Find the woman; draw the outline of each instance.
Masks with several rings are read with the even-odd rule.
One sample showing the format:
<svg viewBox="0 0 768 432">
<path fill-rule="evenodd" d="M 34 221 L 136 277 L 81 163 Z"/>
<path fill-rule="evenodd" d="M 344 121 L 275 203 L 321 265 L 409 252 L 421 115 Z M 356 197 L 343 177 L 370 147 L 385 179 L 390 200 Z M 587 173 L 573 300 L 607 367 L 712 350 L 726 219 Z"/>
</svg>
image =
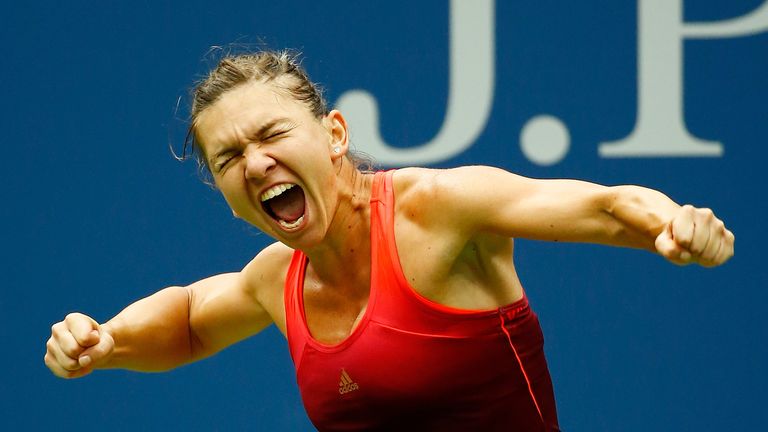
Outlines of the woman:
<svg viewBox="0 0 768 432">
<path fill-rule="evenodd" d="M 53 327 L 44 361 L 56 376 L 79 378 L 98 368 L 124 368 L 143 371 L 164 370 L 204 358 L 275 323 L 287 337 L 305 407 L 314 424 L 321 430 L 558 430 L 553 391 L 544 356 L 540 326 L 527 301 L 513 264 L 513 238 L 596 243 L 652 250 L 676 264 L 721 265 L 733 255 L 734 236 L 710 210 L 677 205 L 660 192 L 634 186 L 605 187 L 573 180 L 532 180 L 490 167 L 467 167 L 445 170 L 409 168 L 379 174 L 359 171 L 349 155 L 348 125 L 339 110 L 328 110 L 319 91 L 291 57 L 283 53 L 263 52 L 227 58 L 195 89 L 190 130 L 199 155 L 235 215 L 269 234 L 276 242 L 259 253 L 241 272 L 214 276 L 185 287 L 170 287 L 135 303 L 103 325 L 82 314 L 71 314 Z"/>
</svg>

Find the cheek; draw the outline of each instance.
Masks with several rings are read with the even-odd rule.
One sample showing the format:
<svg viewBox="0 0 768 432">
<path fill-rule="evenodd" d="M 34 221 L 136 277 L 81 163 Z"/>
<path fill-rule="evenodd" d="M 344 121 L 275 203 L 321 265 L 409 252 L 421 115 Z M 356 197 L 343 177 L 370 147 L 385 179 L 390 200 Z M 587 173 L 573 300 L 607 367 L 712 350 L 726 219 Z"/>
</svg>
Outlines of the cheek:
<svg viewBox="0 0 768 432">
<path fill-rule="evenodd" d="M 225 200 L 233 210 L 238 211 L 244 210 L 240 207 L 242 207 L 247 200 L 246 191 L 241 183 L 235 177 L 234 173 L 228 173 L 230 174 L 216 179 L 216 185 Z"/>
</svg>

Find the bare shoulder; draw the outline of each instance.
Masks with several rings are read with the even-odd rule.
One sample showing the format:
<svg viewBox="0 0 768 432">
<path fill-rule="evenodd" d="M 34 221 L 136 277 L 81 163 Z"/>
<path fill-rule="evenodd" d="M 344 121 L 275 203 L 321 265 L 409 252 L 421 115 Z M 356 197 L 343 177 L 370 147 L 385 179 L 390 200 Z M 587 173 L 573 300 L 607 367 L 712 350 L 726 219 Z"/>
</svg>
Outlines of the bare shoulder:
<svg viewBox="0 0 768 432">
<path fill-rule="evenodd" d="M 436 169 L 420 168 L 413 167 L 399 169 L 393 173 L 393 184 L 397 206 L 400 208 L 408 209 L 422 207 L 426 201 L 437 193 L 435 182 L 441 170 Z"/>
<path fill-rule="evenodd" d="M 397 170 L 394 175 L 394 185 L 397 193 L 406 196 L 410 194 L 422 198 L 426 195 L 447 196 L 467 187 L 485 182 L 499 176 L 515 176 L 506 170 L 489 166 L 475 165 L 444 169 L 435 169 L 411 167 Z"/>
<path fill-rule="evenodd" d="M 273 267 L 282 263 L 287 265 L 290 261 L 293 254 L 294 250 L 280 242 L 274 242 L 263 249 L 244 267 L 243 271 L 247 273 L 255 272 L 262 273 L 277 270 Z"/>
<path fill-rule="evenodd" d="M 475 199 L 479 198 L 477 191 L 493 189 L 488 185 L 498 181 L 499 176 L 503 176 L 507 179 L 511 174 L 501 169 L 487 166 L 465 166 L 448 169 L 407 168 L 396 171 L 393 179 L 397 205 L 400 210 L 407 212 L 409 216 L 423 215 L 431 220 L 435 218 L 439 220 L 451 219 L 455 213 Z"/>
<path fill-rule="evenodd" d="M 273 282 L 279 282 L 284 281 L 287 270 L 293 254 L 294 250 L 279 242 L 274 242 L 258 253 L 242 270 L 242 274 L 247 282 L 255 287 Z"/>
<path fill-rule="evenodd" d="M 283 288 L 286 275 L 294 250 L 279 242 L 275 242 L 265 248 L 244 267 L 241 273 L 244 281 L 252 295 L 257 299 L 275 320 L 279 322 L 277 317 L 282 315 L 283 303 Z"/>
</svg>

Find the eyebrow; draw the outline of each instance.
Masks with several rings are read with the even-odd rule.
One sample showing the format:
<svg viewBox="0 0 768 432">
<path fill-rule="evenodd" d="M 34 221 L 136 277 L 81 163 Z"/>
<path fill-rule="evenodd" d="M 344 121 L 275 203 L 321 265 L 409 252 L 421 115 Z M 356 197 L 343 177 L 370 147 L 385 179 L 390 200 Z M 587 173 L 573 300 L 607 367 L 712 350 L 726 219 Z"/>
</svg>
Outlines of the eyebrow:
<svg viewBox="0 0 768 432">
<path fill-rule="evenodd" d="M 248 134 L 248 138 L 254 140 L 262 140 L 266 135 L 270 131 L 276 127 L 292 123 L 292 121 L 287 118 L 281 117 L 266 122 L 252 134 Z M 209 164 L 212 164 L 221 157 L 233 152 L 235 149 L 231 146 L 227 146 L 219 151 L 210 158 L 209 159 Z"/>
</svg>

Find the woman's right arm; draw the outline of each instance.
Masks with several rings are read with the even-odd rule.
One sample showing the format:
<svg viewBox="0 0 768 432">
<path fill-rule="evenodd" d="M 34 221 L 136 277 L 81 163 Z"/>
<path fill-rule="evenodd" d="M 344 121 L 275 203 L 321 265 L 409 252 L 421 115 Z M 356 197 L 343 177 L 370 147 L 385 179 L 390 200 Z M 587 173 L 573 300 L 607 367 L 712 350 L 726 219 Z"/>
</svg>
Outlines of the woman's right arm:
<svg viewBox="0 0 768 432">
<path fill-rule="evenodd" d="M 259 300 L 259 294 L 252 286 L 252 281 L 259 281 L 259 290 L 271 290 L 282 285 L 279 268 L 285 254 L 284 250 L 276 252 L 273 246 L 262 251 L 242 272 L 216 275 L 184 287 L 169 287 L 130 305 L 106 323 L 101 325 L 88 316 L 78 313 L 69 314 L 64 320 L 53 325 L 52 334 L 47 343 L 45 362 L 54 374 L 63 378 L 76 378 L 86 375 L 95 369 L 118 368 L 149 372 L 168 370 L 209 356 L 234 343 L 257 333 L 273 322 Z"/>
</svg>

